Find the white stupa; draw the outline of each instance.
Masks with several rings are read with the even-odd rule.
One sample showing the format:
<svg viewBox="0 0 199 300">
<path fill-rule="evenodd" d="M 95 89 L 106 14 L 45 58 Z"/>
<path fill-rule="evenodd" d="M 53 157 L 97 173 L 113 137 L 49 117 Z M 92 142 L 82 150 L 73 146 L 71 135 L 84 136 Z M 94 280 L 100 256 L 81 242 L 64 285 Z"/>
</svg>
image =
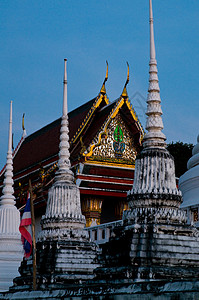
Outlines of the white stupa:
<svg viewBox="0 0 199 300">
<path fill-rule="evenodd" d="M 55 175 L 54 182 L 48 193 L 48 200 L 45 215 L 42 216 L 41 225 L 42 229 L 38 237 L 37 248 L 37 289 L 49 291 L 52 290 L 67 289 L 71 284 L 78 283 L 82 286 L 86 280 L 91 280 L 94 276 L 94 269 L 99 266 L 97 259 L 98 248 L 96 244 L 90 241 L 88 234 L 84 229 L 86 221 L 84 216 L 81 211 L 80 196 L 80 192 L 78 187 L 75 183 L 73 172 L 70 169 L 69 135 L 68 120 L 67 97 L 67 83 L 66 58 L 64 63 L 63 110 L 60 134 L 58 169 Z M 14 278 L 14 284 L 10 291 L 25 291 L 32 288 L 32 265 L 31 260 L 27 262 L 24 260 L 21 265 L 20 270 L 20 277 Z M 27 299 L 25 293 L 20 299 Z"/>
<path fill-rule="evenodd" d="M 183 202 L 181 206 L 181 208 L 187 211 L 188 220 L 191 224 L 193 221 L 198 228 L 199 226 L 198 210 L 199 208 L 199 134 L 197 138 L 197 143 L 194 147 L 192 151 L 192 155 L 193 155 L 188 161 L 187 165 L 188 171 L 186 172 L 180 177 L 179 182 L 179 187 L 182 192 L 183 198 Z"/>
<path fill-rule="evenodd" d="M 15 201 L 13 185 L 13 169 L 12 146 L 12 102 L 11 100 L 10 107 L 9 135 L 8 144 L 7 161 L 6 166 L 4 184 L 3 190 L 2 192 L 3 194 L 0 199 L 0 292 L 8 290 L 12 283 L 12 279 L 19 275 L 18 268 L 23 257 L 23 249 L 21 241 L 21 236 L 19 230 L 20 218 L 20 214 L 15 205 Z"/>
<path fill-rule="evenodd" d="M 123 216 L 123 225 L 114 228 L 114 234 L 103 248 L 100 262 L 103 266 L 95 271 L 99 282 L 103 280 L 118 286 L 123 284 L 125 290 L 127 284 L 135 287 L 142 293 L 153 292 L 147 297 L 143 296 L 132 298 L 131 295 L 127 299 L 155 299 L 154 293 L 161 292 L 160 299 L 172 299 L 173 297 L 162 296 L 167 291 L 179 292 L 181 293 L 195 290 L 194 284 L 198 281 L 199 265 L 199 233 L 194 227 L 187 224 L 186 213 L 179 208 L 182 202 L 181 192 L 176 187 L 174 159 L 166 148 L 166 137 L 162 131 L 163 129 L 161 102 L 155 48 L 152 4 L 152 0 L 149 0 L 150 24 L 150 51 L 149 74 L 149 83 L 147 103 L 147 111 L 146 134 L 143 141 L 143 149 L 140 154 L 136 157 L 134 181 L 133 187 L 128 197 L 129 210 L 124 211 Z M 189 299 L 184 294 L 178 299 Z M 126 289 L 126 293 L 131 293 Z"/>
</svg>

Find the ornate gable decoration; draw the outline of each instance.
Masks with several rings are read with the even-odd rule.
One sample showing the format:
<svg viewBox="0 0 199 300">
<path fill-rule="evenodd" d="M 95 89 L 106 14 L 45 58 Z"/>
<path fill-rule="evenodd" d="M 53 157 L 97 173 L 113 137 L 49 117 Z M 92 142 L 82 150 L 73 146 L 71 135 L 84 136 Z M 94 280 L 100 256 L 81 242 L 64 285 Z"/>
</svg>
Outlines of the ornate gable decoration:
<svg viewBox="0 0 199 300">
<path fill-rule="evenodd" d="M 103 133 L 101 132 L 96 136 L 92 142 L 92 146 L 87 150 L 87 154 L 85 153 L 84 155 L 87 161 L 94 161 L 99 163 L 112 164 L 125 164 L 133 167 L 135 162 L 136 154 L 137 154 L 135 149 L 133 140 L 126 126 L 119 113 L 115 117 L 111 119 Z"/>
<path fill-rule="evenodd" d="M 87 125 L 94 113 L 97 108 L 99 107 L 103 100 L 105 101 L 106 105 L 109 103 L 109 100 L 106 94 L 104 95 L 100 93 L 96 98 L 93 104 L 88 113 L 81 124 L 80 125 L 80 126 L 75 134 L 71 139 L 70 144 L 74 144 L 81 135 L 83 131 Z"/>
<path fill-rule="evenodd" d="M 105 84 L 108 79 L 108 63 L 106 60 L 107 67 L 106 71 L 106 75 L 99 94 L 95 99 L 95 100 L 92 106 L 86 116 L 82 123 L 81 122 L 80 126 L 75 134 L 72 138 L 70 142 L 70 144 L 75 143 L 80 136 L 81 139 L 81 133 L 82 135 L 83 131 L 94 114 L 96 109 L 100 106 L 103 100 L 104 100 L 106 105 L 110 104 L 109 103 L 109 100 L 107 96 L 106 91 Z M 82 144 L 81 140 L 80 141 Z"/>
</svg>

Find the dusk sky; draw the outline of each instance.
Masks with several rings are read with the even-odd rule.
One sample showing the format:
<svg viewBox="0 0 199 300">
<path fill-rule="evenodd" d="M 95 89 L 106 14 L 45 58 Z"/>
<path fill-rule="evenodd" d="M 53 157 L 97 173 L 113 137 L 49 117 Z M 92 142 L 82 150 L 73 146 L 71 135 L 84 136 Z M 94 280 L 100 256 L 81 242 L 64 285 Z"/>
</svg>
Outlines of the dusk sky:
<svg viewBox="0 0 199 300">
<path fill-rule="evenodd" d="M 68 58 L 68 103 L 69 111 L 95 97 L 99 92 L 106 73 L 106 59 L 109 63 L 109 78 L 106 84 L 107 94 L 111 102 L 119 97 L 125 84 L 127 71 L 126 60 L 130 66 L 130 81 L 127 89 L 130 98 L 144 128 L 145 120 L 144 111 L 146 107 L 145 101 L 148 87 L 149 39 L 149 7 L 148 0 L 89 0 L 53 0 L 16 1 L 0 0 L 0 34 L 1 44 L 0 51 L 0 85 L 1 89 L 0 98 L 0 118 L 1 122 L 0 131 L 0 168 L 5 164 L 6 160 L 8 134 L 9 102 L 13 99 L 13 120 L 14 146 L 16 146 L 22 134 L 21 121 L 23 113 L 25 113 L 25 126 L 28 135 L 48 124 L 61 116 L 62 108 L 64 58 Z M 156 49 L 163 114 L 164 132 L 167 137 L 167 142 L 180 141 L 195 144 L 199 129 L 199 0 L 153 0 L 153 5 Z"/>
</svg>

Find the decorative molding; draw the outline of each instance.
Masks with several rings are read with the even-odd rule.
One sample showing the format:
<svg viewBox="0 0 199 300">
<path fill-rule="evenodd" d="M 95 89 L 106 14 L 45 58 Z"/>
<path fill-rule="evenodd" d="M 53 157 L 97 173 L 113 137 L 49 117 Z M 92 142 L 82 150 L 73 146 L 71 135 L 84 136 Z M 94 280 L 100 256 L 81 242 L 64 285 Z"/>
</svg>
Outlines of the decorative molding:
<svg viewBox="0 0 199 300">
<path fill-rule="evenodd" d="M 107 136 L 107 131 L 112 121 L 112 119 L 114 119 L 118 116 L 119 112 L 119 111 L 124 104 L 125 102 L 127 105 L 127 106 L 129 109 L 133 118 L 138 126 L 141 132 L 141 137 L 143 137 L 144 133 L 144 131 L 136 115 L 130 104 L 129 100 L 124 100 L 124 98 L 120 97 L 115 106 L 112 110 L 107 118 L 107 120 L 102 126 L 99 131 L 97 135 L 92 141 L 87 149 L 83 154 L 84 157 L 85 155 L 85 158 L 90 158 L 93 154 L 95 150 L 95 148 L 101 145 L 102 138 L 103 134 L 105 136 Z"/>
<path fill-rule="evenodd" d="M 123 217 L 124 223 L 126 220 L 129 224 L 131 222 L 136 224 L 137 223 L 141 224 L 144 223 L 148 224 L 151 223 L 157 224 L 159 223 L 172 224 L 170 223 L 184 224 L 188 221 L 187 220 L 186 212 L 178 208 L 176 208 L 166 207 L 168 208 L 162 207 L 157 208 L 153 207 L 141 207 L 139 208 L 132 208 L 129 210 L 125 210 L 123 213 Z"/>
<path fill-rule="evenodd" d="M 77 131 L 72 138 L 70 142 L 70 144 L 75 143 L 80 136 L 87 125 L 89 121 L 93 115 L 96 109 L 97 108 L 99 107 L 103 99 L 105 101 L 106 105 L 109 104 L 109 100 L 106 94 L 105 95 L 101 94 L 99 94 L 96 98 L 96 99 L 91 108 L 86 116 L 84 120 L 81 124 Z"/>
</svg>

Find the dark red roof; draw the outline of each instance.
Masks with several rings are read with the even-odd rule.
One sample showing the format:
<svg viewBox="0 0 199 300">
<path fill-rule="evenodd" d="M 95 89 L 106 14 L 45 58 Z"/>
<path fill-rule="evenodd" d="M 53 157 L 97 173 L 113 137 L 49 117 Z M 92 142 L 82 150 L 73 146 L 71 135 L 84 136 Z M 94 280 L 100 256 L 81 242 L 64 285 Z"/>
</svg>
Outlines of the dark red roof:
<svg viewBox="0 0 199 300">
<path fill-rule="evenodd" d="M 44 161 L 47 159 L 57 155 L 59 148 L 59 143 L 60 127 L 61 119 L 58 119 L 41 129 L 32 134 L 26 138 L 14 159 L 13 166 L 14 174 L 16 174 L 22 170 L 26 170 L 27 168 L 32 167 L 40 162 Z"/>
<path fill-rule="evenodd" d="M 21 176 L 28 169 L 33 170 L 39 164 L 46 165 L 57 160 L 58 159 L 60 131 L 61 117 L 46 126 L 27 137 L 16 155 L 13 162 L 14 176 Z M 117 107 L 119 99 L 107 105 L 104 100 L 95 110 L 94 105 L 98 98 L 98 96 L 69 113 L 69 134 L 70 142 L 87 116 L 91 116 L 91 118 L 87 118 L 86 125 L 81 133 L 83 144 L 88 147 L 91 142 L 98 132 L 113 109 Z M 121 115 L 124 119 L 134 139 L 135 145 L 139 148 L 140 130 L 132 116 L 125 102 L 120 109 Z M 82 144 L 79 139 L 71 143 L 71 163 L 73 164 L 79 156 Z M 95 112 L 91 115 L 91 111 Z"/>
<path fill-rule="evenodd" d="M 53 122 L 44 127 L 32 134 L 26 138 L 17 154 L 14 159 L 13 166 L 15 175 L 21 171 L 31 167 L 41 162 L 43 162 L 58 155 L 59 147 L 60 128 L 61 122 L 61 117 Z M 68 114 L 69 120 L 69 137 L 72 138 L 88 113 L 96 99 L 96 97 L 83 105 L 72 111 Z"/>
</svg>

